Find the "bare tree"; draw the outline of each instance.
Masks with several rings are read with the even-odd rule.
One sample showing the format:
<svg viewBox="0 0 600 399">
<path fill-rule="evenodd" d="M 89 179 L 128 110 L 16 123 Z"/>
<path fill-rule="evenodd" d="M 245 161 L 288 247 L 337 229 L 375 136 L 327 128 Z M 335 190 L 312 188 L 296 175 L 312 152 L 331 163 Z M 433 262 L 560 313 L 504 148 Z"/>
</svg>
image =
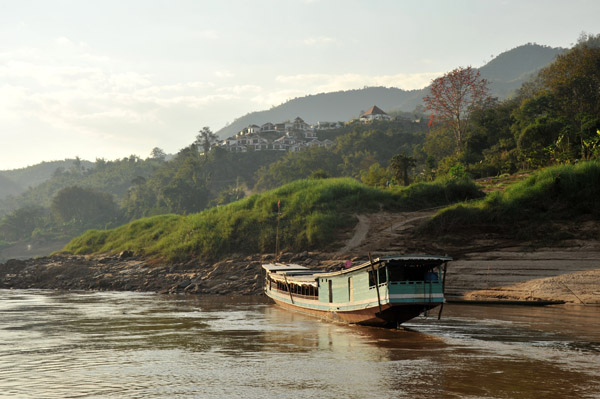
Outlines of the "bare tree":
<svg viewBox="0 0 600 399">
<path fill-rule="evenodd" d="M 470 115 L 474 110 L 483 106 L 492 100 L 489 94 L 488 81 L 480 77 L 480 72 L 470 67 L 459 67 L 434 80 L 431 85 L 430 94 L 423 99 L 426 107 L 430 112 L 430 126 L 437 120 L 447 123 L 454 135 L 457 153 L 462 150 L 466 133 L 468 129 Z"/>
</svg>

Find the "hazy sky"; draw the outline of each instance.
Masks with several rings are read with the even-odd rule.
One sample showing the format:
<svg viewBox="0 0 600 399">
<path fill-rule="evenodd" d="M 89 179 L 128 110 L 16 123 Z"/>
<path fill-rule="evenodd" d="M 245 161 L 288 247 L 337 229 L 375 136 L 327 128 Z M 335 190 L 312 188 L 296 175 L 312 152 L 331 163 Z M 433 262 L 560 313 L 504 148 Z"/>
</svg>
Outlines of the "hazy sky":
<svg viewBox="0 0 600 399">
<path fill-rule="evenodd" d="M 323 92 L 378 86 L 412 89 L 426 87 L 432 79 L 456 67 L 470 65 L 478 67 L 500 53 L 529 42 L 558 47 L 570 47 L 582 32 L 600 33 L 600 0 L 415 1 L 291 0 L 203 1 L 179 0 L 98 0 L 54 1 L 0 0 L 0 169 L 9 169 L 76 156 L 93 161 L 97 158 L 114 159 L 135 154 L 144 158 L 157 146 L 172 154 L 192 142 L 202 126 L 209 126 L 215 131 L 246 113 L 269 108 L 291 98 Z"/>
</svg>

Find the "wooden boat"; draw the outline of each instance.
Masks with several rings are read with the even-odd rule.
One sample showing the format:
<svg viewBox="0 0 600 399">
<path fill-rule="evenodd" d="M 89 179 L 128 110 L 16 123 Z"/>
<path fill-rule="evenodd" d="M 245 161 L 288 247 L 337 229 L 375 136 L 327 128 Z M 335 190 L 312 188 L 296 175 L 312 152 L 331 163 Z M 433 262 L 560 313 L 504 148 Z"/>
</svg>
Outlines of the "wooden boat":
<svg viewBox="0 0 600 399">
<path fill-rule="evenodd" d="M 421 313 L 442 304 L 444 300 L 444 283 L 447 262 L 452 261 L 451 257 L 424 255 L 400 255 L 380 257 L 342 270 L 331 272 L 315 271 L 296 264 L 264 264 L 263 268 L 266 272 L 264 293 L 282 307 L 326 319 L 373 326 L 394 327 L 417 316 Z"/>
</svg>

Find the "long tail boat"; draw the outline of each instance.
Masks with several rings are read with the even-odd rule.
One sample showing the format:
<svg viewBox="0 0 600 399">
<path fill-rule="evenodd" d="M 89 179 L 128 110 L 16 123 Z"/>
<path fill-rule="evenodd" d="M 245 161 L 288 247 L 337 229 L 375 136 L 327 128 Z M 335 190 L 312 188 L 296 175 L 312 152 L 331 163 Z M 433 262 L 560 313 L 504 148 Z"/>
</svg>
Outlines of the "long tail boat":
<svg viewBox="0 0 600 399">
<path fill-rule="evenodd" d="M 263 264 L 265 272 L 265 293 L 279 305 L 285 308 L 326 319 L 373 326 L 394 327 L 444 303 L 444 283 L 447 264 L 452 258 L 444 256 L 420 255 L 381 256 L 355 266 L 332 272 L 315 271 L 301 265 L 277 263 Z"/>
</svg>

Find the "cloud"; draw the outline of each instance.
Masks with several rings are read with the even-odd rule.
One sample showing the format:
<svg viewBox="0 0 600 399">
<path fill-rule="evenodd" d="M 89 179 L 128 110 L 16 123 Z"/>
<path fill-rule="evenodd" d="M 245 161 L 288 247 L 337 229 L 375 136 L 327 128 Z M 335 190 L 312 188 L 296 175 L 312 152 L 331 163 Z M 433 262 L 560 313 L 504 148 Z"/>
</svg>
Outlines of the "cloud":
<svg viewBox="0 0 600 399">
<path fill-rule="evenodd" d="M 221 78 L 231 78 L 235 76 L 233 73 L 227 70 L 221 70 L 219 71 L 215 71 L 214 74 L 216 77 Z"/>
<path fill-rule="evenodd" d="M 243 111 L 239 104 L 263 90 L 257 85 L 241 85 L 219 86 L 209 81 L 177 81 L 156 83 L 165 76 L 156 77 L 139 71 L 137 66 L 95 52 L 86 45 L 74 42 L 65 37 L 59 37 L 43 48 L 21 48 L 0 52 L 0 134 L 5 152 L 17 154 L 30 143 L 35 142 L 48 149 L 47 156 L 39 159 L 59 159 L 62 151 L 64 157 L 78 155 L 92 159 L 96 156 L 111 158 L 141 152 L 135 148 L 159 146 L 169 151 L 176 151 L 191 142 L 198 126 L 210 125 L 217 129 L 228 119 Z M 24 162 L 6 158 L 3 162 Z M 233 75 L 225 72 L 222 76 Z"/>
<path fill-rule="evenodd" d="M 332 44 L 336 42 L 337 41 L 335 38 L 323 36 L 319 36 L 317 37 L 310 37 L 303 40 L 303 44 L 307 46 L 322 46 Z"/>
<path fill-rule="evenodd" d="M 250 98 L 253 103 L 257 104 L 258 108 L 261 109 L 267 108 L 281 104 L 286 101 L 307 94 L 306 89 L 294 88 L 296 89 L 276 89 L 272 90 L 264 91 Z"/>
<path fill-rule="evenodd" d="M 203 30 L 195 33 L 195 37 L 202 39 L 214 40 L 218 40 L 220 36 L 219 35 L 217 31 L 213 30 Z"/>
<path fill-rule="evenodd" d="M 259 86 L 255 85 L 233 85 L 235 86 L 221 87 L 217 89 L 216 88 L 216 92 L 221 93 L 229 93 L 241 96 L 250 93 L 254 93 L 259 92 L 263 89 Z"/>
<path fill-rule="evenodd" d="M 353 89 L 365 86 L 394 86 L 406 89 L 423 87 L 440 74 L 397 74 L 381 75 L 320 73 L 281 75 L 265 78 L 257 74 L 243 84 L 228 69 L 201 70 L 185 79 L 177 73 L 158 75 L 147 73 L 143 66 L 104 54 L 83 43 L 64 37 L 49 39 L 46 46 L 13 48 L 0 52 L 0 136 L 5 154 L 20 154 L 20 149 L 29 147 L 34 142 L 48 154 L 32 162 L 78 155 L 90 159 L 101 157 L 111 159 L 145 151 L 158 146 L 172 153 L 189 144 L 200 127 L 208 125 L 217 130 L 227 121 L 245 113 L 275 106 L 296 97 L 323 92 Z M 335 39 L 326 37 L 306 38 L 305 45 L 317 46 L 335 43 Z M 17 158 L 7 159 L 1 162 L 23 163 Z M 36 150 L 36 158 L 46 153 L 41 150 Z M 207 38 L 217 36 L 209 32 Z"/>
<path fill-rule="evenodd" d="M 386 75 L 368 75 L 348 73 L 344 74 L 311 74 L 281 75 L 277 76 L 275 80 L 280 83 L 287 85 L 300 85 L 311 88 L 311 92 L 325 92 L 354 89 L 366 86 L 377 86 L 396 87 L 407 90 L 419 89 L 425 87 L 433 80 L 442 74 L 435 71 L 431 73 L 406 73 Z"/>
</svg>

